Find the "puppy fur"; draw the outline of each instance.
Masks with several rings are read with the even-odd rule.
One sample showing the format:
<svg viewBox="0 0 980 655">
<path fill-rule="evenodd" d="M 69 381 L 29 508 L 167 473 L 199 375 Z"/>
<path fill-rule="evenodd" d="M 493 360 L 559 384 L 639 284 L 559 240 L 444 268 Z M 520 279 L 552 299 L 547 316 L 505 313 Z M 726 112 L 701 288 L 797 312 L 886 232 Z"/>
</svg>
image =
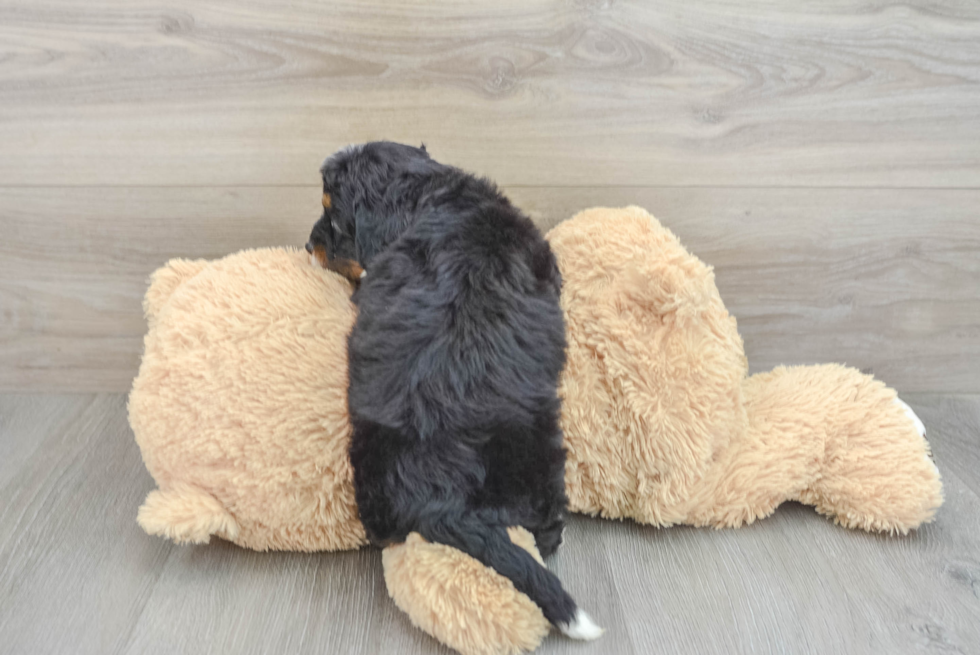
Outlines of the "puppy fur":
<svg viewBox="0 0 980 655">
<path fill-rule="evenodd" d="M 345 148 L 323 164 L 323 213 L 313 230 L 307 247 L 321 265 L 346 275 L 359 284 L 353 297 L 359 313 L 349 339 L 349 410 L 354 431 L 350 450 L 358 512 L 371 542 L 379 546 L 402 541 L 414 530 L 430 541 L 455 547 L 504 575 L 541 607 L 546 618 L 572 637 L 593 639 L 600 631 L 577 606 L 556 577 L 508 539 L 506 527 L 520 524 L 531 532 L 543 557 L 550 555 L 560 543 L 567 503 L 564 486 L 565 453 L 559 422 L 558 381 L 565 362 L 564 322 L 559 303 L 561 280 L 555 257 L 537 228 L 488 181 L 432 160 L 424 149 L 387 142 L 377 142 Z"/>
</svg>

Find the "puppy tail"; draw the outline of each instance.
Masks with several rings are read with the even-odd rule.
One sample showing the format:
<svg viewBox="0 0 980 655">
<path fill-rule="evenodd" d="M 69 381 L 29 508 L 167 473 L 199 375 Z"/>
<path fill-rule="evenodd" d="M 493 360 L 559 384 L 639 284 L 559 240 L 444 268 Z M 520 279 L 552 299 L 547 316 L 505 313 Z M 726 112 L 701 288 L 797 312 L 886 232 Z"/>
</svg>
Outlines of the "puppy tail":
<svg viewBox="0 0 980 655">
<path fill-rule="evenodd" d="M 569 637 L 581 640 L 594 640 L 603 634 L 604 630 L 595 624 L 563 588 L 559 579 L 542 565 L 528 552 L 512 542 L 504 526 L 489 524 L 472 515 L 444 517 L 419 526 L 421 535 L 429 541 L 453 547 L 467 554 L 511 580 L 517 590 L 523 593 L 539 606 L 548 621 Z"/>
</svg>

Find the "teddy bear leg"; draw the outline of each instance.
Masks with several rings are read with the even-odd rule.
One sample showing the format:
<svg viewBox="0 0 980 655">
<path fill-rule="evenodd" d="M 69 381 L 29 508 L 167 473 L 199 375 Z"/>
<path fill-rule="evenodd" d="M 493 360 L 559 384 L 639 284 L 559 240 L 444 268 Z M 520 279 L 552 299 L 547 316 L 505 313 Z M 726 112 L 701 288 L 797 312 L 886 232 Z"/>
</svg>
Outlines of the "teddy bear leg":
<svg viewBox="0 0 980 655">
<path fill-rule="evenodd" d="M 903 533 L 931 519 L 943 499 L 939 474 L 930 457 L 922 423 L 891 389 L 859 371 L 838 365 L 815 366 L 783 367 L 748 378 L 743 388 L 749 427 L 745 435 L 720 455 L 712 473 L 690 500 L 693 507 L 687 523 L 732 528 L 770 514 L 780 503 L 791 499 L 811 505 L 843 526 Z"/>
<path fill-rule="evenodd" d="M 464 655 L 510 655 L 536 649 L 550 630 L 550 625 L 537 605 L 526 596 L 516 590 L 511 581 L 462 552 L 447 546 L 428 542 L 416 533 L 411 533 L 405 542 L 385 548 L 382 555 L 385 579 L 390 595 L 398 607 L 407 613 L 413 624 Z M 531 534 L 522 528 L 510 528 L 509 533 L 512 541 L 526 550 L 541 562 Z"/>
<path fill-rule="evenodd" d="M 905 533 L 932 519 L 942 500 L 942 487 L 939 472 L 932 460 L 928 442 L 924 439 L 925 427 L 908 405 L 898 399 L 894 391 L 872 377 L 850 368 L 829 365 L 786 369 L 786 375 L 798 377 L 806 384 L 809 400 L 795 405 L 800 418 L 823 432 L 826 441 L 819 473 L 799 495 L 800 501 L 811 505 L 843 526 L 876 531 Z"/>
</svg>

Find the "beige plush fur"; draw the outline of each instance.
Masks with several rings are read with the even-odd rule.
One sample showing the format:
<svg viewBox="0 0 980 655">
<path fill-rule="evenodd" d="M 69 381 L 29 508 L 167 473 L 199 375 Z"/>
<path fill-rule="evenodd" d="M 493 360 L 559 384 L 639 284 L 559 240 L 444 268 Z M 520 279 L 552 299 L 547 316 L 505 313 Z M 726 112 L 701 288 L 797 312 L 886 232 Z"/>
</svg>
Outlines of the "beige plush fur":
<svg viewBox="0 0 980 655">
<path fill-rule="evenodd" d="M 768 515 L 784 500 L 799 500 L 847 527 L 903 533 L 931 519 L 942 501 L 941 483 L 926 442 L 890 388 L 855 370 L 836 365 L 784 368 L 748 377 L 741 339 L 717 292 L 711 269 L 685 251 L 674 236 L 641 208 L 586 210 L 548 234 L 565 279 L 562 301 L 567 320 L 568 362 L 562 381 L 563 423 L 568 451 L 566 484 L 573 511 L 660 525 L 685 524 L 736 527 Z M 346 412 L 346 336 L 354 317 L 346 281 L 309 265 L 305 252 L 272 249 L 244 252 L 213 262 L 175 260 L 155 273 L 144 303 L 149 326 L 142 365 L 130 396 L 130 420 L 145 462 L 158 485 L 140 509 L 138 519 L 145 531 L 181 542 L 206 543 L 212 534 L 254 549 L 335 550 L 363 546 L 365 536 L 356 515 L 348 459 L 349 427 Z M 405 544 L 388 548 L 382 557 L 390 594 L 416 625 L 467 655 L 533 650 L 549 630 L 540 611 L 505 579 L 461 553 L 413 535 Z M 537 554 L 524 531 L 511 533 L 516 542 Z"/>
<path fill-rule="evenodd" d="M 450 646 L 467 655 L 507 655 L 535 649 L 548 633 L 550 627 L 539 607 L 524 594 L 517 592 L 510 580 L 488 569 L 472 558 L 448 546 L 428 543 L 416 533 L 412 533 L 404 544 L 386 548 L 382 555 L 387 587 L 398 607 L 407 613 L 415 625 Z M 522 528 L 510 528 L 509 533 L 512 541 L 525 549 L 543 564 L 531 534 Z"/>
<path fill-rule="evenodd" d="M 768 515 L 784 500 L 800 500 L 849 527 L 904 533 L 930 519 L 943 500 L 939 475 L 930 458 L 928 445 L 895 399 L 895 393 L 871 377 L 838 365 L 783 368 L 749 378 L 740 336 L 717 291 L 711 269 L 687 252 L 670 231 L 640 208 L 586 210 L 548 234 L 564 277 L 562 304 L 567 319 L 568 363 L 563 378 L 563 425 L 569 455 L 565 482 L 574 511 L 659 525 L 687 524 L 736 527 Z"/>
<path fill-rule="evenodd" d="M 349 428 L 346 410 L 346 334 L 355 319 L 348 286 L 333 274 L 310 266 L 305 252 L 271 249 L 242 252 L 212 263 L 175 260 L 155 273 L 144 303 L 149 325 L 142 363 L 129 398 L 129 417 L 146 466 L 158 485 L 140 509 L 138 519 L 144 530 L 182 542 L 207 543 L 211 533 L 253 549 L 332 550 L 356 548 L 366 543 L 355 505 L 348 459 Z"/>
</svg>

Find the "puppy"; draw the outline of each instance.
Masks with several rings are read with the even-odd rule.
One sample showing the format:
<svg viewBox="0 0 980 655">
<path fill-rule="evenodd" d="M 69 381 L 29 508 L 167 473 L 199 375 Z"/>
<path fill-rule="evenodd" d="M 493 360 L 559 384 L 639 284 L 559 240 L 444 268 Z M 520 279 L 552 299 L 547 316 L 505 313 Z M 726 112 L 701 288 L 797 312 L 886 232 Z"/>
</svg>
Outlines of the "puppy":
<svg viewBox="0 0 980 655">
<path fill-rule="evenodd" d="M 318 264 L 358 282 L 353 298 L 359 313 L 349 338 L 348 406 L 353 427 L 350 453 L 358 511 L 371 543 L 380 546 L 403 541 L 414 530 L 430 541 L 455 547 L 502 574 L 540 606 L 547 620 L 571 637 L 592 640 L 602 632 L 562 587 L 557 577 L 509 540 L 506 527 L 520 525 L 532 532 L 542 556 L 549 556 L 560 543 L 567 505 L 558 383 L 565 361 L 564 323 L 559 303 L 561 280 L 554 256 L 537 228 L 488 181 L 432 160 L 425 150 L 383 141 L 346 148 L 327 159 L 322 168 L 324 209 L 306 247 Z"/>
</svg>

